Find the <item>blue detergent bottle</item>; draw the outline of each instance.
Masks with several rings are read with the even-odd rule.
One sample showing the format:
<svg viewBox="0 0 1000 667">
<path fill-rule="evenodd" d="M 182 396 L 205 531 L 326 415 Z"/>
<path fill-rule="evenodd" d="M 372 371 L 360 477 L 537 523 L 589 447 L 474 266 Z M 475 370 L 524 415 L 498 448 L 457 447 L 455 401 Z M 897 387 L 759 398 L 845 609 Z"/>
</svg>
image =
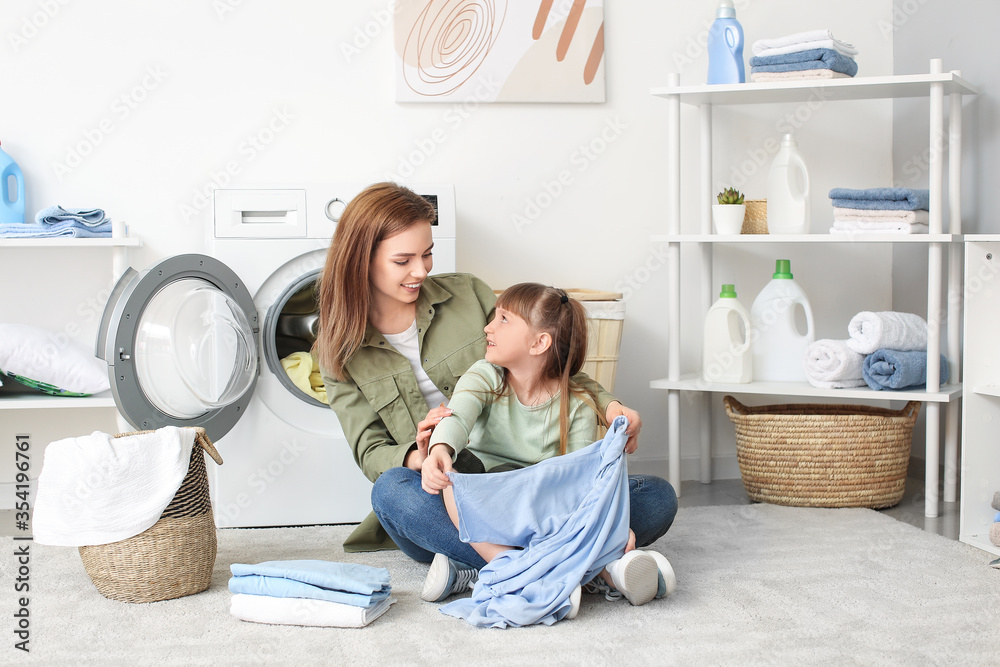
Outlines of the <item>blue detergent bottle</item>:
<svg viewBox="0 0 1000 667">
<path fill-rule="evenodd" d="M 743 50 L 744 36 L 742 27 L 736 19 L 736 12 L 732 0 L 720 0 L 717 10 L 716 18 L 709 29 L 708 40 L 709 66 L 707 84 L 732 84 L 745 82 L 745 68 L 743 58 Z"/>
<path fill-rule="evenodd" d="M 0 224 L 10 224 L 14 223 L 21 224 L 25 223 L 25 189 L 23 175 L 19 166 L 7 153 L 0 148 Z"/>
</svg>

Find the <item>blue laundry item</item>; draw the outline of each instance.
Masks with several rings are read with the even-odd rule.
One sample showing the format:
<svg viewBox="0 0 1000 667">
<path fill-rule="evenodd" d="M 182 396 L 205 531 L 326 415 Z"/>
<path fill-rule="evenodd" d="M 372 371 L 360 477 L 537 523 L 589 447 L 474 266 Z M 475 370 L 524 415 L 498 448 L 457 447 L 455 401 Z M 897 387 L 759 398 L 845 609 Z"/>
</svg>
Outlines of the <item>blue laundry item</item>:
<svg viewBox="0 0 1000 667">
<path fill-rule="evenodd" d="M 994 516 L 993 522 L 1000 522 L 1000 512 L 997 512 Z"/>
<path fill-rule="evenodd" d="M 865 381 L 869 387 L 875 390 L 889 389 L 900 390 L 926 385 L 926 350 L 904 351 L 879 349 L 865 357 L 862 370 Z M 940 356 L 940 383 L 946 383 L 948 379 L 948 365 L 945 356 Z"/>
<path fill-rule="evenodd" d="M 519 627 L 538 623 L 550 625 L 565 617 L 570 609 L 569 597 L 578 584 L 589 582 L 609 563 L 623 556 L 629 533 L 629 489 L 625 452 L 627 418 L 615 418 L 604 439 L 575 452 L 545 460 L 521 470 L 485 475 L 450 473 L 458 509 L 460 538 L 466 542 L 487 542 L 521 547 L 500 554 L 481 569 L 472 596 L 443 605 L 441 611 L 481 627 Z"/>
<path fill-rule="evenodd" d="M 388 598 L 391 590 L 388 570 L 359 564 L 343 563 L 318 560 L 290 560 L 286 561 L 269 561 L 258 564 L 232 564 L 230 569 L 234 576 L 229 581 L 229 590 L 236 594 L 264 595 L 273 597 L 302 598 L 323 600 L 361 607 L 368 607 Z"/>
<path fill-rule="evenodd" d="M 858 70 L 857 62 L 850 57 L 844 55 L 833 49 L 812 49 L 785 54 L 768 56 L 755 56 L 750 58 L 750 64 L 753 72 L 778 72 L 799 71 L 817 69 L 827 69 L 845 74 L 852 77 L 856 75 Z"/>
<path fill-rule="evenodd" d="M 66 208 L 56 205 L 41 210 L 36 213 L 35 220 L 37 224 L 53 224 L 68 220 L 77 222 L 88 227 L 95 227 L 107 221 L 105 211 L 101 209 Z"/>
<path fill-rule="evenodd" d="M 108 221 L 95 226 L 90 226 L 71 220 L 67 220 L 50 224 L 0 224 L 0 237 L 11 238 L 38 238 L 61 237 L 94 238 L 110 238 L 112 234 L 112 223 Z"/>
<path fill-rule="evenodd" d="M 929 210 L 929 189 L 916 189 L 887 187 L 883 188 L 857 189 L 835 188 L 830 191 L 829 196 L 832 201 L 833 206 L 847 208 L 871 210 Z"/>
</svg>

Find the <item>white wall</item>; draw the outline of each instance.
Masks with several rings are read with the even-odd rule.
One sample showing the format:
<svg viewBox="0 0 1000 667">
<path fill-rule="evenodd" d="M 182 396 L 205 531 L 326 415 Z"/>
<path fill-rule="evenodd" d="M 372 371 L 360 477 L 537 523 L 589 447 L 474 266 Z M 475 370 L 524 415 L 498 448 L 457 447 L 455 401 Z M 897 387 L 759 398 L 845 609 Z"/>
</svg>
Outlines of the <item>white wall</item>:
<svg viewBox="0 0 1000 667">
<path fill-rule="evenodd" d="M 668 71 L 680 71 L 682 84 L 701 84 L 708 66 L 703 44 L 716 2 L 609 2 L 605 8 L 607 103 L 582 105 L 396 104 L 394 97 L 389 0 L 325 3 L 297 0 L 281 3 L 182 0 L 152 4 L 111 0 L 89 2 L 8 0 L 2 17 L 4 105 L 0 111 L 0 140 L 25 171 L 30 211 L 54 204 L 103 207 L 144 241 L 132 258 L 140 268 L 175 253 L 202 251 L 209 217 L 203 194 L 217 186 L 295 186 L 324 181 L 375 181 L 391 177 L 417 162 L 412 180 L 455 183 L 459 218 L 458 266 L 500 287 L 522 280 L 623 291 L 629 297 L 616 393 L 643 413 L 645 426 L 638 467 L 665 474 L 666 440 L 665 395 L 649 390 L 649 380 L 666 375 L 665 278 L 660 250 L 647 244 L 649 234 L 664 231 L 665 103 L 648 92 L 665 84 Z M 761 197 L 771 154 L 761 154 L 789 123 L 799 126 L 799 144 L 813 175 L 813 218 L 818 229 L 829 223 L 828 189 L 891 180 L 891 105 L 887 101 L 830 105 L 817 102 L 793 108 L 754 107 L 716 111 L 716 184 L 745 176 L 747 193 Z M 892 40 L 881 35 L 877 23 L 891 20 L 891 0 L 827 3 L 786 0 L 736 0 L 748 47 L 755 40 L 824 26 L 859 47 L 860 76 L 892 74 Z M 795 274 L 814 300 L 820 337 L 846 337 L 846 322 L 857 310 L 889 306 L 892 261 L 881 254 L 791 250 Z M 81 277 L 50 313 L 16 300 L 6 316 L 62 328 L 74 322 L 89 346 L 94 326 L 80 312 L 108 286 L 105 264 L 59 255 L 58 262 Z M 717 283 L 734 281 L 747 306 L 771 275 L 775 250 L 722 249 L 716 261 Z M 697 111 L 684 108 L 684 228 L 697 227 Z M 691 330 L 683 343 L 686 371 L 698 368 L 700 313 L 693 298 L 683 305 Z M 717 413 L 717 455 L 722 473 L 735 474 L 731 426 Z M 697 454 L 696 419 L 684 422 L 684 477 L 695 476 Z M 831 283 L 858 295 L 857 302 L 835 304 L 826 296 Z M 571 178 L 553 198 L 551 184 L 565 169 Z M 18 269 L 27 272 L 47 261 L 36 257 Z M 516 225 L 517 215 L 533 219 L 529 225 Z"/>
</svg>

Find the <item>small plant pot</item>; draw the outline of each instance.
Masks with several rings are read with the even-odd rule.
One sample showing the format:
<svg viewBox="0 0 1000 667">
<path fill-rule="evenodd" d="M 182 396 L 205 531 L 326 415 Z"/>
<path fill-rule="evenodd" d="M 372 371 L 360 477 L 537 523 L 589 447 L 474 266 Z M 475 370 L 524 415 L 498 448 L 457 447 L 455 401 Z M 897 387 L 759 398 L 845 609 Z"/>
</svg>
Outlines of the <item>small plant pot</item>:
<svg viewBox="0 0 1000 667">
<path fill-rule="evenodd" d="M 730 204 L 712 204 L 713 218 L 716 233 L 722 235 L 736 235 L 740 234 L 742 227 L 746 209 L 745 204 L 734 205 Z"/>
</svg>

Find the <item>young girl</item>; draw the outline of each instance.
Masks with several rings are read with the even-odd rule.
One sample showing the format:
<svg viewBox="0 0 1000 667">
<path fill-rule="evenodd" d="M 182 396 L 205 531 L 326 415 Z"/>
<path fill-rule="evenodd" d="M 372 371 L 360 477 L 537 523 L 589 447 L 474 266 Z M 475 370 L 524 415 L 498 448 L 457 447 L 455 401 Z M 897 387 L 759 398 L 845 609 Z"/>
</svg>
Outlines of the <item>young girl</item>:
<svg viewBox="0 0 1000 667">
<path fill-rule="evenodd" d="M 583 306 L 563 290 L 534 283 L 522 283 L 505 290 L 497 300 L 494 318 L 485 328 L 487 343 L 485 359 L 475 363 L 457 384 L 449 406 L 452 414 L 442 419 L 433 430 L 421 471 L 423 489 L 432 494 L 443 493 L 449 516 L 457 528 L 458 516 L 448 474 L 455 459 L 463 450 L 475 454 L 488 470 L 522 468 L 557 455 L 582 449 L 595 441 L 598 425 L 608 426 L 591 393 L 571 380 L 584 364 L 587 345 L 586 315 Z M 658 560 L 650 553 L 634 550 L 634 535 L 631 531 L 625 557 L 608 565 L 602 576 L 637 606 L 651 600 L 667 582 L 662 581 Z M 436 602 L 454 591 L 456 576 L 462 569 L 439 554 L 430 569 L 422 597 Z M 486 563 L 513 547 L 506 545 L 475 543 L 471 545 Z"/>
</svg>

